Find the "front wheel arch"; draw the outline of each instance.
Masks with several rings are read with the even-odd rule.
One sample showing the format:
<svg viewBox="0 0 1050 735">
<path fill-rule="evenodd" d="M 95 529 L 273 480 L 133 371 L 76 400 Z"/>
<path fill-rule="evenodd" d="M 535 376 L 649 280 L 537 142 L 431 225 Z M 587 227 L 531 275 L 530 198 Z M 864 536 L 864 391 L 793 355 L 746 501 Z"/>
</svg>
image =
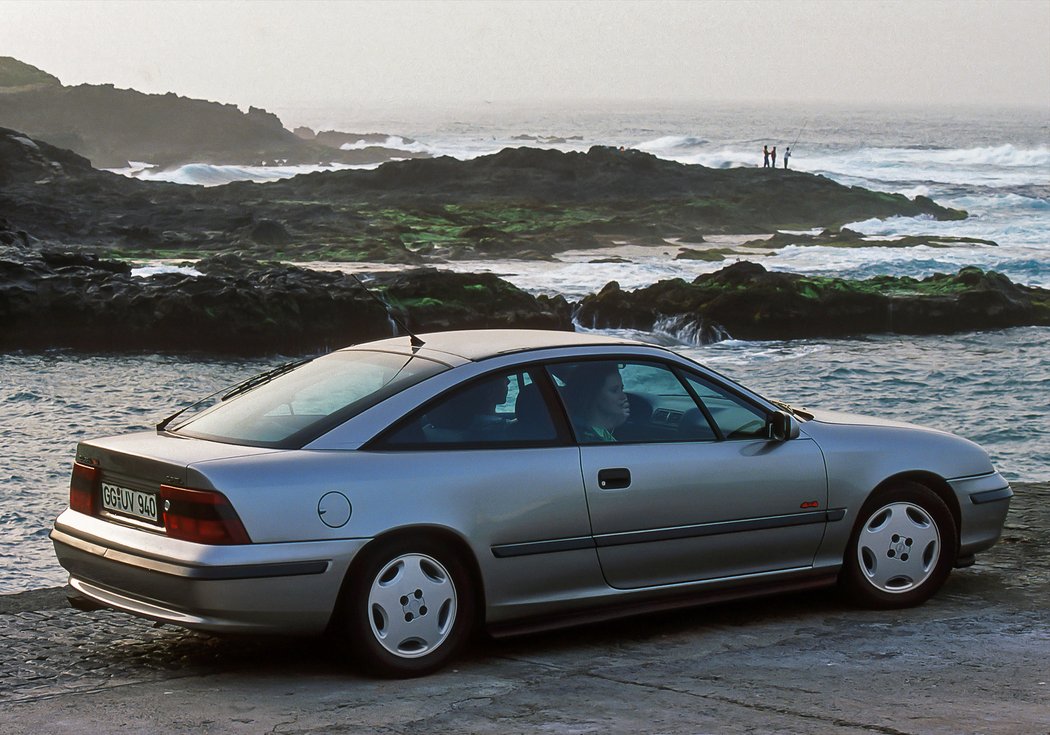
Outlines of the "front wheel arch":
<svg viewBox="0 0 1050 735">
<path fill-rule="evenodd" d="M 953 554 L 958 555 L 961 538 L 961 511 L 958 498 L 946 480 L 942 477 L 931 472 L 917 471 L 901 472 L 888 478 L 878 484 L 865 501 L 865 505 L 878 494 L 886 491 L 902 483 L 911 482 L 925 487 L 938 496 L 949 509 L 955 526 L 956 544 Z"/>
<path fill-rule="evenodd" d="M 885 609 L 909 607 L 921 604 L 935 594 L 949 576 L 958 552 L 958 532 L 951 510 L 935 490 L 912 480 L 899 480 L 885 483 L 869 496 L 858 514 L 847 545 L 838 586 L 855 602 L 866 607 Z M 921 550 L 926 544 L 937 552 L 925 563 L 919 563 Z M 913 531 L 917 545 L 911 548 Z M 895 554 L 904 552 L 897 562 Z"/>
</svg>

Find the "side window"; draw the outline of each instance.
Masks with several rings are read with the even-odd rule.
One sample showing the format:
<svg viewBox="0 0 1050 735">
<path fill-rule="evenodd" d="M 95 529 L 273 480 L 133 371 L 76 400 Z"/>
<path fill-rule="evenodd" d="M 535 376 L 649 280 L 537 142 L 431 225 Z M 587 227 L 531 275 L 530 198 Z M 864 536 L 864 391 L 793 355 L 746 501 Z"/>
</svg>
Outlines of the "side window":
<svg viewBox="0 0 1050 735">
<path fill-rule="evenodd" d="M 707 408 L 712 418 L 727 440 L 763 438 L 768 438 L 766 433 L 767 419 L 766 413 L 718 385 L 691 375 L 686 378 L 690 386 Z"/>
<path fill-rule="evenodd" d="M 613 361 L 587 361 L 585 362 L 552 364 L 548 369 L 558 389 L 579 443 L 714 441 L 716 435 L 709 423 L 675 373 L 667 365 L 651 362 Z"/>
<path fill-rule="evenodd" d="M 381 442 L 383 448 L 469 447 L 502 446 L 518 443 L 549 442 L 557 439 L 557 432 L 541 392 L 528 371 L 516 371 L 489 376 L 473 382 L 415 412 Z"/>
</svg>

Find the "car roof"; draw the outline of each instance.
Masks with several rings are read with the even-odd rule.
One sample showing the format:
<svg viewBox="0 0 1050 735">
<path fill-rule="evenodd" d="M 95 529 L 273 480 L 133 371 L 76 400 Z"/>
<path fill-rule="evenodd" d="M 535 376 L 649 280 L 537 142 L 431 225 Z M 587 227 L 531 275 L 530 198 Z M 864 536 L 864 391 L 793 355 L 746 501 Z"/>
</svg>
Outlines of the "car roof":
<svg viewBox="0 0 1050 735">
<path fill-rule="evenodd" d="M 418 353 L 442 353 L 470 361 L 476 361 L 508 353 L 540 349 L 580 346 L 619 345 L 643 345 L 638 341 L 604 335 L 550 330 L 508 329 L 486 329 L 482 330 L 463 330 L 429 333 L 417 335 L 423 344 Z M 356 345 L 346 349 L 380 349 L 408 353 L 412 351 L 410 337 L 398 337 Z"/>
</svg>

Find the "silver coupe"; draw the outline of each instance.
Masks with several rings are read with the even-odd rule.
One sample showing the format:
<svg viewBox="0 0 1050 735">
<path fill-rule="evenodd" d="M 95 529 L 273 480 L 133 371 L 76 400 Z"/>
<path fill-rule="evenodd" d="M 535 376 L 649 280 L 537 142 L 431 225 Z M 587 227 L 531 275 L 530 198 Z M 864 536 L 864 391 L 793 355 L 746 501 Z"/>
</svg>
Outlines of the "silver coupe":
<svg viewBox="0 0 1050 735">
<path fill-rule="evenodd" d="M 58 558 L 82 600 L 164 622 L 211 631 L 313 634 L 329 631 L 372 672 L 408 677 L 434 671 L 454 657 L 475 630 L 502 635 L 716 600 L 838 584 L 859 604 L 887 608 L 919 605 L 940 587 L 953 567 L 966 566 L 998 540 L 1013 492 L 980 447 L 952 434 L 886 420 L 797 408 L 764 397 L 667 349 L 605 336 L 522 330 L 442 332 L 363 344 L 262 374 L 232 389 L 209 407 L 166 418 L 155 430 L 81 442 L 73 465 L 69 507 L 56 519 L 51 535 Z"/>
</svg>

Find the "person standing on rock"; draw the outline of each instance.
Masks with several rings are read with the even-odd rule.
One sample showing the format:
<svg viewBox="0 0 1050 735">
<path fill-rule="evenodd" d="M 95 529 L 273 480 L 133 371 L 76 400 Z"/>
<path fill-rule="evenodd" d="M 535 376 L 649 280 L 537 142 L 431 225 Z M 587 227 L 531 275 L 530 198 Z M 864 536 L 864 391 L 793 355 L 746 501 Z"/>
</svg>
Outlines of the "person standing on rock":
<svg viewBox="0 0 1050 735">
<path fill-rule="evenodd" d="M 772 146 L 770 153 L 771 163 L 771 167 L 775 169 L 776 167 L 776 146 Z"/>
<path fill-rule="evenodd" d="M 786 171 L 789 167 L 789 159 L 791 155 L 791 150 L 789 146 L 785 150 L 783 157 L 783 167 Z"/>
<path fill-rule="evenodd" d="M 763 154 L 764 158 L 763 167 L 768 168 L 770 164 L 769 155 L 769 150 L 768 145 L 763 145 Z"/>
</svg>

